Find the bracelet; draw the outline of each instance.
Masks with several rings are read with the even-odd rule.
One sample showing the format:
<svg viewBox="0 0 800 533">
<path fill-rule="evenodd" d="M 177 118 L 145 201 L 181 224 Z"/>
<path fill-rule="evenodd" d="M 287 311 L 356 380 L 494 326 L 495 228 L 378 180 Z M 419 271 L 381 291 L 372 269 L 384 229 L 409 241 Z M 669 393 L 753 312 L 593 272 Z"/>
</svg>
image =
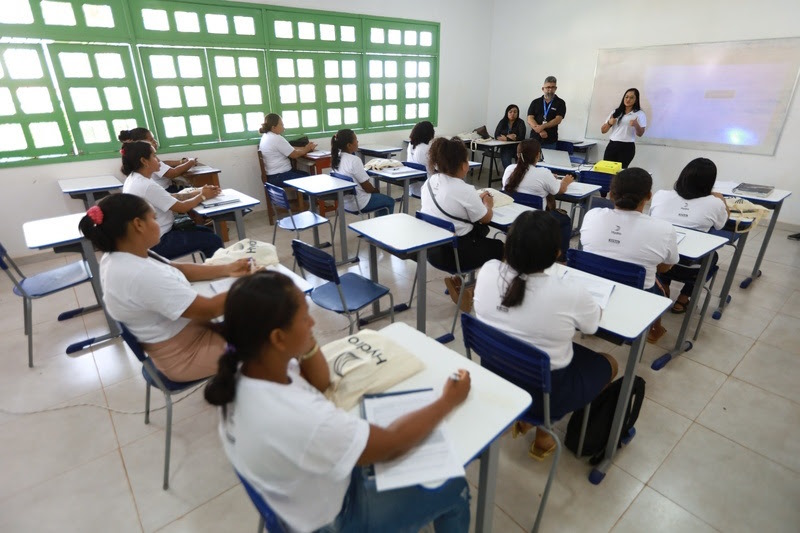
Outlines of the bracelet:
<svg viewBox="0 0 800 533">
<path fill-rule="evenodd" d="M 315 341 L 315 343 L 313 347 L 306 353 L 302 355 L 297 357 L 298 362 L 302 363 L 314 356 L 319 349 L 320 348 L 318 342 Z"/>
</svg>

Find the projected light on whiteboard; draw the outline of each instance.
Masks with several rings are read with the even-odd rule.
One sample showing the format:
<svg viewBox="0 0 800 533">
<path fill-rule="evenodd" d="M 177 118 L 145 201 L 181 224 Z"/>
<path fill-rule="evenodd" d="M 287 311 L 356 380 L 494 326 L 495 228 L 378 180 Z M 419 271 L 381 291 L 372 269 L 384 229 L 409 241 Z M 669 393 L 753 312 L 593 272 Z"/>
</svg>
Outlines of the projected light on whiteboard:
<svg viewBox="0 0 800 533">
<path fill-rule="evenodd" d="M 642 108 L 648 116 L 646 134 L 636 141 L 641 143 L 762 154 L 774 154 L 786 116 L 800 68 L 800 38 L 759 41 L 664 46 L 635 49 L 601 50 L 599 53 L 586 137 L 601 138 L 599 127 L 618 104 L 623 93 L 629 86 L 640 89 Z"/>
</svg>

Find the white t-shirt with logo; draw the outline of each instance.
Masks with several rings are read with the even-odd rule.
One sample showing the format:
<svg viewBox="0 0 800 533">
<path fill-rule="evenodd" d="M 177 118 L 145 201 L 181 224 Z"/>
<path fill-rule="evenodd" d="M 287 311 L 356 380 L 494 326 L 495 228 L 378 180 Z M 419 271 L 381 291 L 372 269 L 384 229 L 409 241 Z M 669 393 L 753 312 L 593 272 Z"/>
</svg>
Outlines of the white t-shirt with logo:
<svg viewBox="0 0 800 533">
<path fill-rule="evenodd" d="M 414 147 L 409 144 L 407 150 L 407 154 L 406 161 L 417 163 L 423 165 L 428 169 L 428 157 L 430 145 L 426 143 L 421 143 Z M 425 181 L 418 181 L 410 183 L 409 188 L 410 194 L 417 196 L 421 196 L 421 192 Z"/>
<path fill-rule="evenodd" d="M 288 156 L 295 150 L 285 138 L 271 131 L 262 135 L 259 145 L 259 149 L 263 158 L 267 175 L 279 174 L 291 170 L 291 162 Z"/>
<path fill-rule="evenodd" d="M 444 174 L 435 174 L 427 180 L 425 185 L 422 189 L 421 200 L 421 212 L 428 214 L 453 222 L 457 236 L 467 235 L 472 229 L 473 225 L 465 222 L 453 219 L 438 208 L 431 197 L 428 185 L 429 184 L 440 207 L 449 214 L 475 223 L 485 216 L 488 209 L 483 203 L 475 187 L 466 183 L 463 179 L 451 177 Z"/>
<path fill-rule="evenodd" d="M 125 252 L 111 252 L 103 255 L 100 262 L 100 279 L 104 292 L 103 297 L 107 311 L 114 319 L 124 323 L 141 343 L 154 343 L 167 340 L 175 336 L 191 321 L 181 316 L 198 296 L 184 275 L 174 267 L 149 257 L 144 258 Z"/>
<path fill-rule="evenodd" d="M 611 126 L 609 139 L 613 141 L 626 142 L 635 142 L 637 136 L 635 128 L 629 124 L 636 117 L 641 128 L 647 127 L 647 121 L 645 113 L 641 110 L 638 111 L 632 111 L 622 116 Z M 606 122 L 613 117 L 613 112 L 607 116 Z"/>
<path fill-rule="evenodd" d="M 586 213 L 580 232 L 580 241 L 585 251 L 611 258 L 644 266 L 647 271 L 643 289 L 650 289 L 655 283 L 656 268 L 660 263 L 675 264 L 679 259 L 675 228 L 668 222 L 654 218 L 634 210 L 629 211 L 625 210 L 602 208 L 594 208 Z"/>
<path fill-rule="evenodd" d="M 549 195 L 557 195 L 560 189 L 560 183 L 549 169 L 541 167 L 529 166 L 518 187 L 517 192 L 534 195 L 545 199 Z M 511 175 L 518 165 L 516 163 L 508 166 L 505 170 L 502 180 L 503 188 L 507 185 Z"/>
<path fill-rule="evenodd" d="M 292 383 L 284 384 L 238 375 L 235 401 L 227 406 L 227 417 L 221 420 L 219 430 L 226 454 L 235 468 L 260 494 L 277 515 L 294 530 L 312 531 L 332 522 L 340 511 L 350 482 L 351 473 L 366 446 L 370 428 L 366 421 L 337 408 L 301 376 L 298 363 L 292 359 L 287 372 Z"/>
<path fill-rule="evenodd" d="M 359 184 L 369 181 L 370 178 L 364 167 L 364 165 L 360 158 L 352 154 L 345 152 L 341 152 L 339 167 L 333 171 L 353 178 L 356 183 Z M 346 194 L 344 197 L 345 208 L 352 211 L 363 209 L 370 200 L 371 194 L 367 192 L 360 186 L 355 186 L 355 194 Z"/>
<path fill-rule="evenodd" d="M 590 335 L 597 331 L 601 315 L 601 309 L 585 288 L 567 283 L 556 277 L 543 273 L 529 275 L 526 282 L 524 298 L 521 305 L 510 308 L 502 306 L 501 302 L 509 284 L 518 273 L 510 266 L 497 260 L 491 260 L 484 264 L 478 275 L 474 295 L 474 308 L 478 318 L 510 335 L 531 344 L 549 355 L 552 370 L 566 367 L 571 362 L 573 355 L 572 341 L 576 328 Z"/>
<path fill-rule="evenodd" d="M 655 218 L 661 219 L 680 226 L 706 232 L 712 227 L 716 229 L 723 229 L 728 219 L 728 215 L 725 204 L 722 200 L 712 195 L 687 200 L 683 198 L 674 190 L 660 190 L 655 193 L 651 201 L 650 215 Z"/>
<path fill-rule="evenodd" d="M 174 222 L 174 214 L 170 209 L 178 201 L 173 196 L 151 179 L 145 177 L 137 172 L 133 172 L 128 176 L 123 185 L 123 193 L 136 195 L 144 199 L 150 203 L 154 209 L 159 226 L 161 236 L 171 230 Z"/>
</svg>

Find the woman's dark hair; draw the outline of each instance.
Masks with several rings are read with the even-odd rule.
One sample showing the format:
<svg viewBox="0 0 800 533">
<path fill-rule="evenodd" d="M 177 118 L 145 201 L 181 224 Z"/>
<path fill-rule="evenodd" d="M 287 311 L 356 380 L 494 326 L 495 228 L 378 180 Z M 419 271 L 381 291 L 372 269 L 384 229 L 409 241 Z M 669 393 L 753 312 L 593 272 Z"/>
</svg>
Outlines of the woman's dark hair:
<svg viewBox="0 0 800 533">
<path fill-rule="evenodd" d="M 560 232 L 559 225 L 555 218 L 545 211 L 537 210 L 523 212 L 518 216 L 508 232 L 504 249 L 505 262 L 518 273 L 510 282 L 500 304 L 508 308 L 521 305 L 524 298 L 527 276 L 532 273 L 540 272 L 553 265 L 559 253 L 560 239 Z"/>
<path fill-rule="evenodd" d="M 613 177 L 610 186 L 610 197 L 614 201 L 615 207 L 624 210 L 635 210 L 640 203 L 647 198 L 651 192 L 652 184 L 652 176 L 642 168 L 632 167 L 621 171 Z"/>
<path fill-rule="evenodd" d="M 235 399 L 236 374 L 239 363 L 257 358 L 263 347 L 269 343 L 270 335 L 274 329 L 287 329 L 295 318 L 299 308 L 298 290 L 291 279 L 285 275 L 275 271 L 261 271 L 238 279 L 229 290 L 224 309 L 224 336 L 229 346 L 219 359 L 217 373 L 206 385 L 204 395 L 207 402 L 213 405 L 224 406 Z"/>
<path fill-rule="evenodd" d="M 127 233 L 128 223 L 137 218 L 143 219 L 151 209 L 149 203 L 139 196 L 124 193 L 107 195 L 96 204 L 102 213 L 101 222 L 96 224 L 97 216 L 92 217 L 87 214 L 79 221 L 79 228 L 83 235 L 92 242 L 95 247 L 104 252 L 112 252 L 117 250 L 117 241 Z"/>
<path fill-rule="evenodd" d="M 710 195 L 714 186 L 716 180 L 717 170 L 716 165 L 710 160 L 706 158 L 696 158 L 687 164 L 681 172 L 677 180 L 674 185 L 674 190 L 683 198 L 687 200 L 708 196 Z"/>
<path fill-rule="evenodd" d="M 278 114 L 272 113 L 266 115 L 264 121 L 259 130 L 259 133 L 264 134 L 270 132 L 276 126 L 277 126 L 281 118 Z"/>
<path fill-rule="evenodd" d="M 416 124 L 413 128 L 409 136 L 410 143 L 413 148 L 420 144 L 429 144 L 434 137 L 435 133 L 433 124 L 428 121 L 423 121 Z"/>
<path fill-rule="evenodd" d="M 505 191 L 512 193 L 517 191 L 518 187 L 531 165 L 535 165 L 538 161 L 538 158 L 541 151 L 541 145 L 536 139 L 529 139 L 521 142 L 517 145 L 517 163 L 515 168 L 512 172 L 507 183 L 504 187 Z"/>
<path fill-rule="evenodd" d="M 130 130 L 121 130 L 118 136 L 118 140 L 123 143 L 134 141 L 145 141 L 151 133 L 147 128 L 141 127 L 137 127 Z"/>
<path fill-rule="evenodd" d="M 429 152 L 429 168 L 449 176 L 456 176 L 461 169 L 462 165 L 469 159 L 468 153 L 463 141 L 457 137 L 450 138 L 452 139 L 440 138 L 435 139 L 431 145 Z"/>
<path fill-rule="evenodd" d="M 520 120 L 519 115 L 519 108 L 518 106 L 514 104 L 509 104 L 511 105 L 508 105 L 503 116 L 502 120 L 506 121 L 507 124 L 508 122 L 508 114 L 511 109 L 516 108 L 518 112 L 518 116 L 517 120 Z M 509 126 L 512 124 L 508 124 Z"/>
<path fill-rule="evenodd" d="M 626 107 L 624 101 L 625 95 L 629 92 L 633 92 L 635 96 L 635 101 L 632 108 L 632 111 L 635 112 L 640 110 L 640 94 L 638 88 L 628 88 L 623 95 L 622 99 L 619 106 L 615 110 L 613 114 L 613 118 L 618 118 L 625 114 L 625 109 Z"/>
<path fill-rule="evenodd" d="M 136 171 L 140 170 L 143 166 L 141 159 L 149 159 L 155 149 L 151 144 L 145 141 L 124 142 L 120 151 L 122 155 L 122 165 L 121 170 L 123 174 L 127 176 Z"/>
<path fill-rule="evenodd" d="M 347 145 L 355 141 L 356 136 L 352 129 L 341 129 L 331 138 L 331 168 L 336 171 L 339 167 L 341 151 L 345 149 Z"/>
</svg>

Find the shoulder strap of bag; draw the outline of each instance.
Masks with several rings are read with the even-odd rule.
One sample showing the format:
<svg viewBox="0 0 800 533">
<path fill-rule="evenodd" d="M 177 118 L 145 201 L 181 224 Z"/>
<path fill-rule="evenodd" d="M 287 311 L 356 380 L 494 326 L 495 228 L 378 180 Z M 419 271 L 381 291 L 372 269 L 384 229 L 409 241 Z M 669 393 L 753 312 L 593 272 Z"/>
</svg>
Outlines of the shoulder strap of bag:
<svg viewBox="0 0 800 533">
<path fill-rule="evenodd" d="M 472 221 L 452 215 L 443 209 L 438 202 L 430 184 L 430 178 L 426 182 L 429 193 L 435 205 L 439 211 L 448 217 L 452 219 L 472 225 L 475 225 Z"/>
</svg>

